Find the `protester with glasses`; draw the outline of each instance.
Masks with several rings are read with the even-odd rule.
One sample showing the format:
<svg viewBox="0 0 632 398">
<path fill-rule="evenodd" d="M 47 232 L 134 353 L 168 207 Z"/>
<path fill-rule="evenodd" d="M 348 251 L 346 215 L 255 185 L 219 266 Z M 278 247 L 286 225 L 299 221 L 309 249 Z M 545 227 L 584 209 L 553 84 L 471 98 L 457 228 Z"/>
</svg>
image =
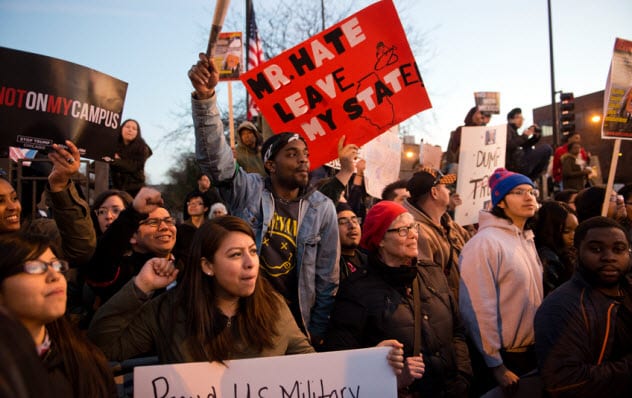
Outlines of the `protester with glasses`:
<svg viewBox="0 0 632 398">
<path fill-rule="evenodd" d="M 341 284 L 330 320 L 330 325 L 325 341 L 326 349 L 337 350 L 370 347 L 385 339 L 395 339 L 403 343 L 406 367 L 398 380 L 399 396 L 466 397 L 471 370 L 463 326 L 458 315 L 458 305 L 453 298 L 442 270 L 436 264 L 422 264 L 417 261 L 417 244 L 419 228 L 412 215 L 402 206 L 392 201 L 382 201 L 372 207 L 365 218 L 360 246 L 368 252 L 368 262 L 366 268 L 352 274 Z"/>
<path fill-rule="evenodd" d="M 341 202 L 336 206 L 340 243 L 341 247 L 340 266 L 340 281 L 344 280 L 351 274 L 364 268 L 366 264 L 366 255 L 358 249 L 362 234 L 359 219 L 347 203 Z"/>
<path fill-rule="evenodd" d="M 110 224 L 99 239 L 95 253 L 91 262 L 84 270 L 87 282 L 99 299 L 97 305 L 106 301 L 124 285 L 132 277 L 138 273 L 142 267 L 150 258 L 157 257 L 176 261 L 172 253 L 176 242 L 176 221 L 162 205 L 163 201 L 159 192 L 153 189 L 144 187 L 133 200 L 132 204 L 119 213 L 117 218 Z M 112 213 L 112 209 L 108 209 L 108 213 Z"/>
<path fill-rule="evenodd" d="M 47 237 L 18 233 L 0 236 L 0 307 L 24 326 L 33 343 L 30 350 L 37 351 L 48 376 L 48 380 L 34 380 L 35 373 L 22 375 L 27 382 L 48 385 L 47 396 L 62 397 L 116 397 L 116 391 L 109 367 L 103 354 L 71 326 L 64 317 L 66 306 L 66 280 L 63 274 L 69 269 L 68 262 L 58 258 L 52 249 L 51 243 Z M 13 342 L 1 341 L 6 350 Z M 13 363 L 5 363 L 5 366 L 20 369 Z"/>
<path fill-rule="evenodd" d="M 461 281 L 459 302 L 461 314 L 465 322 L 472 345 L 472 362 L 475 370 L 476 392 L 480 395 L 497 385 L 509 392 L 517 389 L 520 377 L 536 368 L 533 325 L 534 316 L 543 299 L 542 265 L 538 257 L 534 241 L 534 235 L 527 223 L 535 215 L 539 205 L 537 201 L 538 193 L 532 180 L 523 175 L 500 168 L 495 170 L 489 179 L 492 207 L 491 211 L 482 210 L 479 214 L 479 230 L 463 247 L 459 260 Z"/>
<path fill-rule="evenodd" d="M 127 192 L 119 190 L 106 190 L 97 196 L 94 201 L 92 208 L 92 217 L 96 232 L 99 238 L 105 231 L 118 217 L 120 213 L 133 203 L 133 199 Z"/>
</svg>

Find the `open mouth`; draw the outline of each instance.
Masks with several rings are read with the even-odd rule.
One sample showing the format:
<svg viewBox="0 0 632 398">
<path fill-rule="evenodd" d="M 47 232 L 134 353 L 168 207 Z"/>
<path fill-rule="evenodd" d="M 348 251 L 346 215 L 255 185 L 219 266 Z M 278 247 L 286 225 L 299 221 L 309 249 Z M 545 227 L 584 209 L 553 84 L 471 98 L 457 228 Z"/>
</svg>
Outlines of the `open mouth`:
<svg viewBox="0 0 632 398">
<path fill-rule="evenodd" d="M 171 234 L 167 234 L 169 235 L 162 235 L 156 236 L 156 239 L 162 242 L 170 242 L 173 238 Z"/>
</svg>

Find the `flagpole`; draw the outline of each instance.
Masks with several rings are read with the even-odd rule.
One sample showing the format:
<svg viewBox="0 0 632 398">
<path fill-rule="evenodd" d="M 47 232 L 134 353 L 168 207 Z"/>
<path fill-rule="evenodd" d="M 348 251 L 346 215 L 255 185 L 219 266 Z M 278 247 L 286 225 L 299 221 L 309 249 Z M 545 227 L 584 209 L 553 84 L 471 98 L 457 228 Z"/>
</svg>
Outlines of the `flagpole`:
<svg viewBox="0 0 632 398">
<path fill-rule="evenodd" d="M 250 58 L 249 44 L 250 36 L 249 16 L 250 10 L 250 6 L 251 0 L 245 0 L 246 6 L 246 33 L 245 50 L 246 56 L 245 65 L 245 69 L 247 72 L 249 66 Z M 249 97 L 248 90 L 246 90 L 246 119 L 248 119 L 249 107 Z"/>
</svg>

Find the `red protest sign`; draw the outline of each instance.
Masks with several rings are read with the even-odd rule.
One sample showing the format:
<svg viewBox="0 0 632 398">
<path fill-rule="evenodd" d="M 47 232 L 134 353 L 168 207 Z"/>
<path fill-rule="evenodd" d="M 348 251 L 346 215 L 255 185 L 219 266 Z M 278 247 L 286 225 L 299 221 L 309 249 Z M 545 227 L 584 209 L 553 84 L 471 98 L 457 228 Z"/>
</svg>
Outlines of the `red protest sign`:
<svg viewBox="0 0 632 398">
<path fill-rule="evenodd" d="M 384 132 L 390 127 L 431 106 L 424 84 L 392 1 L 384 0 L 372 5 L 242 75 L 241 79 L 275 133 L 290 131 L 300 133 L 309 145 L 312 169 L 337 158 L 337 143 L 342 135 L 347 135 L 347 142 L 362 145 Z"/>
</svg>

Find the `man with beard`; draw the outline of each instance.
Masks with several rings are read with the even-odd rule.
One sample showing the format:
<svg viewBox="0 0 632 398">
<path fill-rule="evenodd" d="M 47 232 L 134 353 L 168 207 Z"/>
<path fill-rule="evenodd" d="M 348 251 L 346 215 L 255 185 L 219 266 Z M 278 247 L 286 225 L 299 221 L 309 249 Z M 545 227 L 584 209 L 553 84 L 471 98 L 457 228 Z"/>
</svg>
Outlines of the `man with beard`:
<svg viewBox="0 0 632 398">
<path fill-rule="evenodd" d="M 254 173 L 248 173 L 235 162 L 232 151 L 224 137 L 223 126 L 216 104 L 215 88 L 220 77 L 212 61 L 201 53 L 199 61 L 189 70 L 189 77 L 195 90 L 192 96 L 192 109 L 196 140 L 196 155 L 201 169 L 211 177 L 228 206 L 230 214 L 238 216 L 249 222 L 254 230 L 263 273 L 275 288 L 286 298 L 299 327 L 309 336 L 314 346 L 318 347 L 325 332 L 338 285 L 340 248 L 335 208 L 331 199 L 308 186 L 310 165 L 307 144 L 299 134 L 286 132 L 274 135 L 264 142 L 261 151 L 267 177 Z"/>
<path fill-rule="evenodd" d="M 574 242 L 578 257 L 577 267 L 573 277 L 547 296 L 535 317 L 536 349 L 538 364 L 545 388 L 553 397 L 594 397 L 598 396 L 619 397 L 632 397 L 632 302 L 632 286 L 629 273 L 630 267 L 630 242 L 623 227 L 614 220 L 603 217 L 593 217 L 581 223 L 575 231 Z"/>
<path fill-rule="evenodd" d="M 412 197 L 404 201 L 403 205 L 413 216 L 419 225 L 418 258 L 423 264 L 435 264 L 440 266 L 446 277 L 454 298 L 458 300 L 459 279 L 458 260 L 461 250 L 470 237 L 469 233 L 454 221 L 447 211 L 451 196 L 448 186 L 456 182 L 456 175 L 452 174 L 443 175 L 440 171 L 430 168 L 425 168 L 415 173 L 407 183 L 407 189 Z"/>
<path fill-rule="evenodd" d="M 359 220 L 348 204 L 340 202 L 336 207 L 341 248 L 340 265 L 340 280 L 341 282 L 350 275 L 365 267 L 367 258 L 365 254 L 359 251 L 358 248 L 361 238 L 361 230 Z"/>
</svg>

